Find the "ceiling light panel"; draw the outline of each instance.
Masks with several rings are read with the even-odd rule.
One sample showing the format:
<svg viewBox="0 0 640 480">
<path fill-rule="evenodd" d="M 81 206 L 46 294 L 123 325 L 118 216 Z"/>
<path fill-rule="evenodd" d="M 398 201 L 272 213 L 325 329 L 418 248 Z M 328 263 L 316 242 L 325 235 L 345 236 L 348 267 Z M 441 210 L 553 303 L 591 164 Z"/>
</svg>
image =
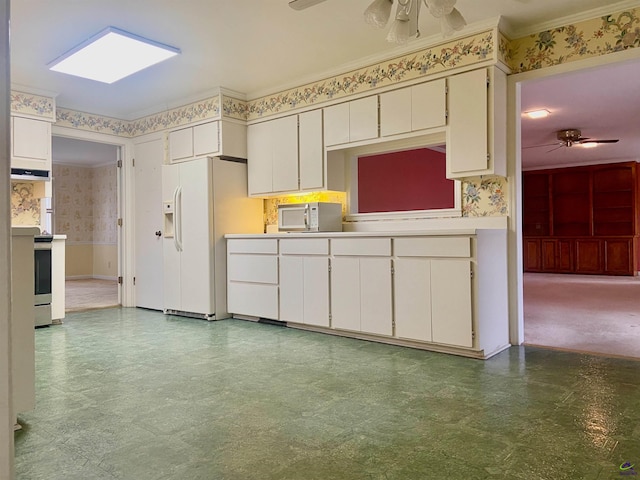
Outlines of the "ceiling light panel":
<svg viewBox="0 0 640 480">
<path fill-rule="evenodd" d="M 539 109 L 541 110 L 536 110 L 525 112 L 523 114 L 529 118 L 534 119 L 544 118 L 550 115 L 549 111 L 545 109 Z"/>
<path fill-rule="evenodd" d="M 81 44 L 59 57 L 48 65 L 50 70 L 110 84 L 153 65 L 179 54 L 181 50 L 112 27 L 108 27 Z"/>
</svg>

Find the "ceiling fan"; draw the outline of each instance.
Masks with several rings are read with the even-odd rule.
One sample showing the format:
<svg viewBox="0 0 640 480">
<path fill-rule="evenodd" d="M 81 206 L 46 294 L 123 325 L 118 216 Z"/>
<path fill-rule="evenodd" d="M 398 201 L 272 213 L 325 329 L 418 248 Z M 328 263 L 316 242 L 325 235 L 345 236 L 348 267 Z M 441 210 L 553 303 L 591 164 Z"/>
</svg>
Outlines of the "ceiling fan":
<svg viewBox="0 0 640 480">
<path fill-rule="evenodd" d="M 402 44 L 406 43 L 410 37 L 420 37 L 418 22 L 421 5 L 424 4 L 434 18 L 439 19 L 442 33 L 445 37 L 450 35 L 466 26 L 466 21 L 460 12 L 455 7 L 457 0 L 397 0 L 397 9 L 392 26 L 387 37 L 388 42 Z M 384 28 L 391 17 L 391 10 L 396 0 L 373 0 L 364 13 L 365 22 L 377 28 Z M 323 2 L 326 0 L 289 0 L 289 6 L 295 10 L 302 10 Z"/>
<path fill-rule="evenodd" d="M 556 136 L 559 142 L 549 144 L 535 145 L 524 147 L 524 149 L 548 146 L 557 146 L 556 148 L 549 151 L 550 152 L 562 147 L 570 147 L 574 145 L 584 145 L 582 146 L 590 145 L 618 143 L 619 139 L 606 139 L 598 140 L 587 137 L 582 137 L 580 129 L 563 129 L 556 132 Z"/>
</svg>

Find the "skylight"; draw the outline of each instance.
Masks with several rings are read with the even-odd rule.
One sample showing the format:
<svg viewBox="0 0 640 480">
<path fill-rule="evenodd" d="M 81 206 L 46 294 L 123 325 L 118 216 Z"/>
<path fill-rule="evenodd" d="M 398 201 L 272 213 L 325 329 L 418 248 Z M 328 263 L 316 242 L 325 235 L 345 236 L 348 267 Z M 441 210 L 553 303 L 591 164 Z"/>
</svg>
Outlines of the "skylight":
<svg viewBox="0 0 640 480">
<path fill-rule="evenodd" d="M 50 70 L 110 84 L 153 65 L 179 54 L 180 50 L 124 31 L 113 27 L 108 27 L 67 52 L 48 64 Z"/>
</svg>

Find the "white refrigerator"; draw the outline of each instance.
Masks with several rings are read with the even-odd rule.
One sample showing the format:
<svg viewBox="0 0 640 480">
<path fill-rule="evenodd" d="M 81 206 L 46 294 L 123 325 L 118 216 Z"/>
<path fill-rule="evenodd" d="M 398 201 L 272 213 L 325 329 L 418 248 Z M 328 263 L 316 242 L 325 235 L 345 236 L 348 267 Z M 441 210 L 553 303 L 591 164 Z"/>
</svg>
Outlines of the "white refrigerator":
<svg viewBox="0 0 640 480">
<path fill-rule="evenodd" d="M 224 235 L 228 233 L 263 233 L 263 203 L 261 199 L 247 198 L 247 169 L 246 160 L 211 157 L 162 166 L 164 230 L 163 248 L 164 292 L 163 307 L 164 313 L 212 320 L 228 318 L 226 299 L 226 247 Z"/>
</svg>

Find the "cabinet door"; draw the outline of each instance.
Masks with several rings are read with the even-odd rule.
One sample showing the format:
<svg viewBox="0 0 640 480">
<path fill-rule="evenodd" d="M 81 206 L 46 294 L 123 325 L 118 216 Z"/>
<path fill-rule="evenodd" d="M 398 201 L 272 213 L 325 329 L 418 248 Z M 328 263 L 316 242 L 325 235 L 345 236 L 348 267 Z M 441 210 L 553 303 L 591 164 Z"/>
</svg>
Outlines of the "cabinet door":
<svg viewBox="0 0 640 480">
<path fill-rule="evenodd" d="M 193 127 L 193 144 L 194 156 L 198 157 L 201 156 L 218 153 L 220 149 L 219 138 L 219 123 L 215 121 Z"/>
<path fill-rule="evenodd" d="M 12 117 L 12 159 L 11 166 L 17 168 L 51 170 L 51 125 L 49 122 L 19 117 Z"/>
<path fill-rule="evenodd" d="M 248 126 L 248 149 L 247 153 L 248 159 L 247 163 L 248 173 L 248 194 L 256 194 L 270 193 L 273 191 L 272 186 L 272 139 L 268 122 Z"/>
<path fill-rule="evenodd" d="M 327 257 L 305 257 L 303 260 L 303 280 L 302 282 L 304 291 L 303 296 L 303 318 L 305 324 L 326 327 L 330 327 L 329 314 L 329 261 Z"/>
<path fill-rule="evenodd" d="M 298 121 L 297 114 L 268 122 L 271 131 L 272 141 L 272 180 L 273 192 L 292 191 L 298 190 Z"/>
<path fill-rule="evenodd" d="M 169 132 L 169 157 L 171 162 L 182 160 L 193 157 L 194 153 L 193 148 L 193 128 L 191 127 Z"/>
<path fill-rule="evenodd" d="M 471 300 L 471 280 L 470 269 L 471 265 L 469 260 L 431 260 L 431 267 L 432 331 L 432 338 L 433 342 L 464 347 L 473 347 L 472 307 Z"/>
<path fill-rule="evenodd" d="M 354 142 L 378 137 L 378 96 L 373 96 L 349 102 L 349 141 Z"/>
<path fill-rule="evenodd" d="M 293 256 L 282 256 L 279 263 L 280 285 L 280 320 L 300 323 L 304 323 L 304 302 L 303 298 L 304 292 L 304 274 L 303 257 Z"/>
<path fill-rule="evenodd" d="M 602 241 L 597 239 L 577 239 L 575 242 L 575 273 L 585 273 L 590 274 L 603 272 L 602 249 Z"/>
<path fill-rule="evenodd" d="M 360 279 L 359 260 L 355 258 L 343 257 L 333 258 L 331 265 L 331 302 L 332 328 L 341 329 L 356 331 L 360 331 Z"/>
<path fill-rule="evenodd" d="M 387 258 L 369 258 L 359 258 L 360 266 L 360 324 L 361 332 L 392 336 L 392 296 L 391 273 L 391 260 Z"/>
<path fill-rule="evenodd" d="M 321 109 L 300 114 L 298 117 L 299 121 L 299 163 L 300 185 L 300 190 L 316 189 L 320 189 L 324 187 L 324 160 L 323 137 L 323 122 L 322 111 Z"/>
<path fill-rule="evenodd" d="M 530 272 L 541 271 L 542 266 L 541 257 L 541 248 L 540 239 L 524 239 L 524 270 Z"/>
<path fill-rule="evenodd" d="M 486 69 L 480 69 L 448 77 L 449 87 L 448 99 L 449 109 L 449 125 L 447 139 L 447 178 L 453 178 L 487 170 L 488 166 L 488 96 L 487 73 Z"/>
<path fill-rule="evenodd" d="M 574 248 L 574 242 L 571 240 L 565 240 L 559 239 L 557 242 L 557 250 L 558 256 L 557 267 L 558 271 L 563 272 L 573 272 L 574 270 L 573 252 Z"/>
<path fill-rule="evenodd" d="M 541 241 L 541 256 L 542 270 L 547 272 L 551 272 L 556 271 L 557 267 L 556 257 L 557 259 L 556 250 L 557 240 L 545 239 Z"/>
<path fill-rule="evenodd" d="M 349 142 L 349 126 L 350 122 L 349 118 L 350 114 L 349 102 L 345 102 L 340 104 L 327 107 L 323 109 L 324 119 L 324 142 L 326 146 L 330 146 L 347 143 Z"/>
<path fill-rule="evenodd" d="M 605 273 L 612 275 L 633 275 L 633 239 L 606 239 L 604 242 L 604 247 Z"/>
<path fill-rule="evenodd" d="M 423 258 L 400 258 L 395 261 L 395 270 L 394 281 L 396 336 L 401 338 L 424 341 L 432 341 L 431 324 L 431 261 Z"/>
<path fill-rule="evenodd" d="M 380 135 L 385 136 L 411 132 L 412 128 L 412 95 L 411 88 L 404 88 L 384 93 L 380 95 Z"/>
<path fill-rule="evenodd" d="M 446 81 L 444 78 L 439 80 L 429 82 L 417 85 L 411 87 L 411 129 L 414 131 L 442 126 L 446 124 Z"/>
</svg>

